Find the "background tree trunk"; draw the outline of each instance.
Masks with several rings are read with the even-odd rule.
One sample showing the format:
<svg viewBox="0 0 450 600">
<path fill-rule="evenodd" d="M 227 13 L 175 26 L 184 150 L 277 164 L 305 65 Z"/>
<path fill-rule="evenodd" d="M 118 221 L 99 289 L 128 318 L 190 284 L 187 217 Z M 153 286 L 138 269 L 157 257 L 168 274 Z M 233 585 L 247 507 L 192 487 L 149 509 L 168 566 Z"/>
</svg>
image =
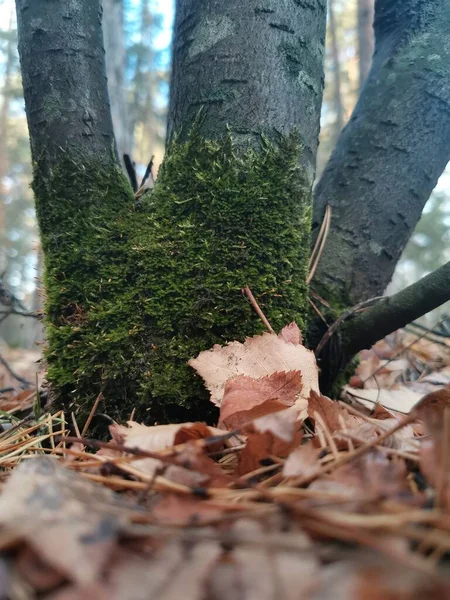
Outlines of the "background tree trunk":
<svg viewBox="0 0 450 600">
<path fill-rule="evenodd" d="M 245 148 L 259 142 L 261 131 L 272 141 L 279 133 L 288 134 L 297 127 L 304 147 L 302 160 L 311 183 L 314 177 L 323 86 L 323 65 L 326 0 L 266 0 L 262 2 L 234 0 L 200 3 L 195 0 L 178 1 L 174 30 L 173 59 L 169 114 L 168 138 L 172 139 L 175 133 L 187 134 L 201 107 L 208 108 L 201 129 L 206 138 L 218 139 L 230 128 L 236 143 Z"/>
<path fill-rule="evenodd" d="M 317 232 L 327 204 L 332 206 L 331 230 L 313 283 L 326 298 L 346 307 L 383 292 L 390 280 L 399 257 L 421 214 L 423 207 L 450 157 L 450 45 L 442 42 L 450 37 L 450 4 L 445 0 L 403 0 L 377 0 L 375 20 L 376 45 L 373 65 L 357 105 L 316 188 L 312 231 Z"/>
<path fill-rule="evenodd" d="M 8 154 L 7 150 L 8 138 L 8 123 L 11 100 L 11 80 L 14 57 L 14 49 L 16 41 L 14 38 L 12 22 L 13 22 L 13 12 L 9 20 L 9 36 L 6 48 L 6 59 L 4 69 L 4 78 L 2 94 L 2 101 L 0 105 L 0 230 L 1 242 L 0 247 L 6 250 L 7 243 L 6 210 L 6 197 L 5 178 L 8 172 Z M 5 272 L 7 268 L 7 252 L 0 260 L 0 272 Z"/>
<path fill-rule="evenodd" d="M 329 29 L 331 40 L 331 45 L 333 60 L 334 95 L 334 106 L 336 111 L 335 130 L 336 141 L 343 127 L 344 121 L 344 112 L 341 93 L 341 67 L 339 53 L 339 48 L 337 34 L 336 20 L 334 10 L 334 0 L 329 0 L 328 9 Z"/>
<path fill-rule="evenodd" d="M 357 12 L 358 10 L 357 19 L 358 49 L 359 59 L 359 85 L 361 90 L 370 70 L 374 48 L 374 33 L 373 29 L 374 17 L 374 0 L 358 0 Z"/>
<path fill-rule="evenodd" d="M 103 29 L 106 57 L 106 66 L 109 96 L 111 104 L 111 112 L 114 129 L 115 138 L 120 159 L 122 162 L 124 153 L 131 154 L 132 148 L 131 131 L 127 111 L 127 104 L 125 84 L 126 58 L 126 52 L 124 36 L 124 5 L 123 0 L 103 0 Z"/>
</svg>

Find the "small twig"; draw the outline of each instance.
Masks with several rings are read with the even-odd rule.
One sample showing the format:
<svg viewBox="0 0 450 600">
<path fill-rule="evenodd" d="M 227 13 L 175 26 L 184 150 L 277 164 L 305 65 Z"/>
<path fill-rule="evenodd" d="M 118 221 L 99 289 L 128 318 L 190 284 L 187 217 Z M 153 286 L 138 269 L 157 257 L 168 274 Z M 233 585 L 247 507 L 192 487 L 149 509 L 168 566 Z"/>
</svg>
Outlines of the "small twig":
<svg viewBox="0 0 450 600">
<path fill-rule="evenodd" d="M 346 320 L 358 312 L 362 309 L 370 307 L 374 303 L 384 298 L 384 296 L 377 296 L 361 302 L 351 308 L 342 314 L 328 329 L 320 341 L 315 351 L 316 356 L 318 356 L 328 342 L 329 340 L 336 331 L 343 323 Z"/>
<path fill-rule="evenodd" d="M 88 429 L 95 414 L 97 409 L 100 402 L 103 398 L 103 394 L 104 393 L 100 392 L 97 397 L 92 407 L 89 415 L 85 423 L 80 436 L 79 437 L 83 438 L 88 430 Z"/>
<path fill-rule="evenodd" d="M 314 246 L 309 263 L 309 274 L 307 278 L 307 284 L 309 284 L 313 278 L 323 252 L 327 238 L 329 233 L 331 221 L 331 206 L 327 205 L 325 212 L 324 218 L 322 222 L 321 227 Z"/>
<path fill-rule="evenodd" d="M 0 353 L 0 362 L 6 369 L 11 376 L 18 381 L 24 386 L 27 388 L 32 387 L 32 386 L 31 382 L 30 382 L 16 373 L 15 372 L 9 365 Z"/>
<path fill-rule="evenodd" d="M 251 291 L 248 286 L 243 288 L 243 292 L 246 294 L 250 301 L 250 302 L 260 318 L 271 334 L 275 334 L 275 332 L 259 306 Z"/>
</svg>

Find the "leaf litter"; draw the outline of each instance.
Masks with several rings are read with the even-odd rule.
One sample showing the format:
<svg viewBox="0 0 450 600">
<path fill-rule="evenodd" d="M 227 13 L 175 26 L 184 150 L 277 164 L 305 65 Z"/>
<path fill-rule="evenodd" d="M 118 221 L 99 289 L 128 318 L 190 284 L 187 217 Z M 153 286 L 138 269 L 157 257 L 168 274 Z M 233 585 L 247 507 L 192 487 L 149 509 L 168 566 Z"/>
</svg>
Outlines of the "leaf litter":
<svg viewBox="0 0 450 600">
<path fill-rule="evenodd" d="M 108 443 L 71 436 L 63 414 L 43 415 L 31 421 L 15 418 L 11 427 L 0 433 L 0 588 L 2 597 L 58 600 L 121 599 L 253 600 L 429 598 L 450 598 L 450 388 L 424 381 L 428 392 L 406 412 L 402 403 L 377 401 L 371 410 L 353 394 L 350 405 L 322 396 L 318 387 L 318 370 L 313 354 L 302 346 L 300 332 L 294 323 L 278 334 L 267 333 L 203 352 L 189 363 L 200 373 L 220 413 L 218 428 L 196 423 L 147 426 L 134 422 L 111 425 Z M 398 395 L 409 386 L 398 374 L 406 365 L 398 360 L 392 369 L 367 355 L 351 384 L 352 391 L 376 390 L 365 359 Z"/>
</svg>

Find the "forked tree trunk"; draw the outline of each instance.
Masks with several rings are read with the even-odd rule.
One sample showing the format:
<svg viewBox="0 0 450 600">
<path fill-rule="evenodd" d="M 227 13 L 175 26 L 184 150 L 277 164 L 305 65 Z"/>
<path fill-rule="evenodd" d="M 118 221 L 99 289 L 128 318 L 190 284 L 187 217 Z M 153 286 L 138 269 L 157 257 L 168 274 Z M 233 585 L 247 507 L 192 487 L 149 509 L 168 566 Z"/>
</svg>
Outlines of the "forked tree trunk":
<svg viewBox="0 0 450 600">
<path fill-rule="evenodd" d="M 206 419 L 210 410 L 202 384 L 185 363 L 202 349 L 259 332 L 264 327 L 241 290 L 249 285 L 276 330 L 295 318 L 303 326 L 308 309 L 306 280 L 309 249 L 311 195 L 323 79 L 322 60 L 325 14 L 324 0 L 245 2 L 178 2 L 170 133 L 171 141 L 153 193 L 135 199 L 117 164 L 107 93 L 99 0 L 68 0 L 64 2 L 17 0 L 20 51 L 26 106 L 35 168 L 34 187 L 45 261 L 49 377 L 56 400 L 86 414 L 100 391 L 104 399 L 103 411 L 122 420 L 137 406 L 137 419 Z"/>
</svg>

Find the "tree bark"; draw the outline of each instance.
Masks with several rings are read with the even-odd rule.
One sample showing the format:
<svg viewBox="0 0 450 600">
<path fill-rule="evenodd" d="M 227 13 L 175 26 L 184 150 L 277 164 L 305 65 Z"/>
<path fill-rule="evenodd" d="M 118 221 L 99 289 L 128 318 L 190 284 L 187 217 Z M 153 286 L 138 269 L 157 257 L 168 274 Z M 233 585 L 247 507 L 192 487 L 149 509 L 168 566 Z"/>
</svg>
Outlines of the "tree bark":
<svg viewBox="0 0 450 600">
<path fill-rule="evenodd" d="M 176 133 L 187 134 L 201 107 L 208 108 L 202 126 L 202 133 L 209 139 L 219 139 L 229 128 L 237 144 L 245 148 L 259 143 L 261 131 L 268 138 L 274 140 L 279 133 L 288 134 L 295 128 L 299 130 L 304 148 L 302 161 L 311 183 L 314 177 L 323 86 L 323 70 L 326 0 L 274 0 L 254 1 L 230 0 L 223 2 L 178 1 L 174 30 L 173 58 L 169 113 L 168 140 L 172 139 Z"/>
<path fill-rule="evenodd" d="M 124 36 L 124 27 L 123 0 L 103 0 L 103 29 L 106 57 L 106 68 L 108 83 L 108 89 L 111 106 L 111 112 L 116 142 L 119 156 L 122 162 L 124 153 L 131 154 L 132 148 L 131 137 L 128 115 L 125 83 L 126 61 L 126 52 Z"/>
<path fill-rule="evenodd" d="M 49 168 L 60 159 L 64 152 L 69 151 L 81 156 L 99 158 L 111 164 L 115 162 L 115 146 L 105 71 L 105 63 L 101 23 L 101 7 L 100 0 L 85 1 L 69 0 L 62 2 L 53 2 L 49 0 L 16 0 L 19 40 L 19 47 L 23 84 L 33 161 L 38 162 L 42 168 Z"/>
<path fill-rule="evenodd" d="M 423 207 L 450 157 L 450 45 L 442 42 L 450 37 L 450 4 L 445 0 L 402 0 L 377 0 L 375 20 L 376 47 L 373 65 L 357 105 L 316 188 L 313 222 L 313 232 L 317 232 L 328 203 L 333 208 L 330 233 L 313 283 L 324 297 L 343 306 L 351 306 L 366 298 L 380 295 L 388 284 L 401 253 L 421 214 Z"/>
<path fill-rule="evenodd" d="M 374 33 L 373 29 L 374 15 L 374 0 L 358 0 L 357 13 L 358 52 L 359 56 L 359 86 L 361 90 L 370 70 L 374 48 Z"/>
</svg>

